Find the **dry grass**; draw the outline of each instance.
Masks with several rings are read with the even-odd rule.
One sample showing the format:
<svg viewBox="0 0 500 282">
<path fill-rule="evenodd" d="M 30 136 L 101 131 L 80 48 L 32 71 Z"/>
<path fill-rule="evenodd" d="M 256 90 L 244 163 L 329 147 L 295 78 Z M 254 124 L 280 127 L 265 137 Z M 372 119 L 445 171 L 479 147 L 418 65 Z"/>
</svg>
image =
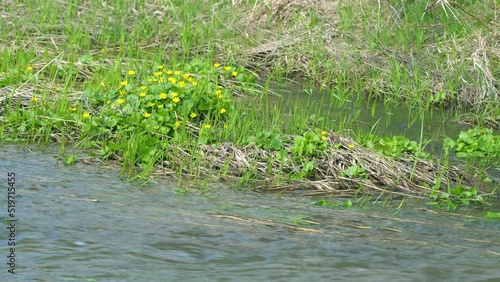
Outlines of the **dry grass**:
<svg viewBox="0 0 500 282">
<path fill-rule="evenodd" d="M 200 175 L 204 176 L 215 175 L 222 171 L 226 171 L 223 177 L 236 181 L 248 172 L 256 176 L 253 188 L 258 190 L 269 191 L 298 191 L 310 195 L 330 194 L 340 196 L 352 196 L 358 193 L 365 194 L 378 194 L 383 193 L 416 197 L 423 197 L 429 194 L 431 189 L 435 184 L 435 180 L 441 177 L 443 185 L 452 185 L 463 182 L 466 177 L 462 169 L 453 166 L 445 168 L 438 165 L 436 161 L 416 160 L 406 156 L 399 160 L 386 157 L 370 149 L 362 147 L 348 148 L 354 142 L 348 138 L 331 133 L 328 137 L 329 146 L 325 156 L 315 158 L 315 173 L 304 180 L 287 180 L 287 176 L 300 173 L 300 165 L 294 162 L 283 162 L 278 159 L 277 152 L 261 149 L 252 144 L 242 147 L 235 146 L 230 143 L 224 143 L 220 145 L 201 145 L 198 151 L 201 160 Z M 170 156 L 176 156 L 164 162 L 156 173 L 174 175 L 170 168 L 175 167 L 183 167 L 183 173 L 189 176 L 190 170 L 185 161 L 193 158 L 187 148 L 170 148 L 176 152 L 165 152 Z M 367 170 L 368 178 L 353 177 L 343 176 L 343 172 L 352 165 L 360 165 Z M 289 152 L 291 145 L 285 145 L 285 150 Z M 289 153 L 290 160 L 294 157 Z"/>
<path fill-rule="evenodd" d="M 336 78 L 346 72 L 350 78 L 363 80 L 365 94 L 398 100 L 420 100 L 420 104 L 443 102 L 449 107 L 456 106 L 478 112 L 484 109 L 485 105 L 496 106 L 500 100 L 500 74 L 497 69 L 500 65 L 500 35 L 497 21 L 467 9 L 457 3 L 446 1 L 429 1 L 423 17 L 438 17 L 442 10 L 465 28 L 471 28 L 469 21 L 482 22 L 488 32 L 477 31 L 464 37 L 449 35 L 443 32 L 443 25 L 438 21 L 428 26 L 404 27 L 404 3 L 394 7 L 387 1 L 379 1 L 377 5 L 372 1 L 347 2 L 343 1 L 263 0 L 252 6 L 244 7 L 236 6 L 247 11 L 242 14 L 249 16 L 240 20 L 238 30 L 254 41 L 250 47 L 242 52 L 242 56 L 250 56 L 249 65 L 262 71 L 279 68 L 291 77 L 311 79 L 336 84 Z M 431 36 L 439 37 L 439 42 L 428 39 L 420 49 L 408 50 L 411 45 L 398 47 L 380 38 L 367 38 L 367 32 L 394 28 L 399 27 L 403 33 L 405 27 L 423 31 Z M 348 25 L 349 30 L 343 29 L 339 10 L 349 5 L 357 11 Z M 394 74 L 391 69 L 395 64 L 411 79 L 400 85 L 393 84 Z M 446 97 L 438 101 L 433 96 L 445 92 Z M 462 11 L 471 18 L 457 17 L 458 11 Z M 376 18 L 380 15 L 393 15 L 388 18 Z M 262 30 L 266 31 L 268 36 L 262 37 Z M 420 90 L 425 93 L 414 93 Z"/>
</svg>

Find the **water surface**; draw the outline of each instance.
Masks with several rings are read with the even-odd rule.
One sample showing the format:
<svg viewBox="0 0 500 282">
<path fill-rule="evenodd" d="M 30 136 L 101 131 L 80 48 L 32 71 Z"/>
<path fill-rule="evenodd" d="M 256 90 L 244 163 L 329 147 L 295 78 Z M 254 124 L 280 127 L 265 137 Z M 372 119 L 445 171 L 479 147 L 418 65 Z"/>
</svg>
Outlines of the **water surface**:
<svg viewBox="0 0 500 282">
<path fill-rule="evenodd" d="M 7 172 L 16 172 L 17 203 L 17 275 L 8 275 L 6 263 L 8 233 L 4 227 L 0 234 L 3 242 L 0 247 L 3 260 L 0 281 L 470 281 L 500 281 L 500 222 L 473 216 L 460 216 L 428 209 L 408 207 L 396 214 L 394 209 L 370 207 L 360 210 L 311 206 L 312 199 L 232 190 L 216 185 L 208 192 L 204 193 L 194 190 L 186 194 L 178 193 L 180 187 L 171 181 L 156 179 L 144 185 L 120 180 L 119 171 L 101 166 L 78 163 L 73 166 L 64 166 L 57 156 L 56 148 L 25 148 L 0 144 L 0 179 L 5 185 Z M 0 215 L 6 226 L 6 189 L 2 191 Z"/>
</svg>

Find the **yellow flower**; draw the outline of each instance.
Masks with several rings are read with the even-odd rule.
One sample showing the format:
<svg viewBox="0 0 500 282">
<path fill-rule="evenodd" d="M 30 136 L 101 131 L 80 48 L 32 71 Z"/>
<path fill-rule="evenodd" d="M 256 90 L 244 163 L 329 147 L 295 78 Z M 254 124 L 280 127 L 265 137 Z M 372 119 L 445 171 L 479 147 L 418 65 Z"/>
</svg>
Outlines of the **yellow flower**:
<svg viewBox="0 0 500 282">
<path fill-rule="evenodd" d="M 154 80 L 150 78 L 149 77 L 147 81 L 150 83 Z"/>
<path fill-rule="evenodd" d="M 134 70 L 130 70 L 126 73 L 130 76 L 132 76 L 136 73 L 135 72 Z"/>
<path fill-rule="evenodd" d="M 175 97 L 171 100 L 175 103 L 177 103 L 181 100 L 180 99 L 179 97 Z"/>
<path fill-rule="evenodd" d="M 322 135 L 326 135 L 328 133 L 325 131 L 321 131 L 321 132 Z"/>
<path fill-rule="evenodd" d="M 34 69 L 30 66 L 27 66 L 26 69 L 27 71 L 31 71 Z"/>
<path fill-rule="evenodd" d="M 196 113 L 192 112 L 190 115 L 191 118 L 194 118 L 198 115 Z"/>
<path fill-rule="evenodd" d="M 232 68 L 227 66 L 225 67 L 224 68 L 225 71 L 230 71 L 231 69 Z"/>
<path fill-rule="evenodd" d="M 142 115 L 146 118 L 148 118 L 152 115 L 150 113 L 146 112 Z"/>
<path fill-rule="evenodd" d="M 102 82 L 99 84 L 103 87 L 105 87 L 106 86 L 104 82 Z"/>
<path fill-rule="evenodd" d="M 187 74 L 187 73 L 183 75 L 184 80 L 189 80 L 190 76 L 190 74 Z"/>
<path fill-rule="evenodd" d="M 212 127 L 211 126 L 210 124 L 206 124 L 205 123 L 204 128 L 208 129 Z"/>
<path fill-rule="evenodd" d="M 177 97 L 178 95 L 178 93 L 176 92 L 172 92 L 171 95 L 173 97 Z"/>
<path fill-rule="evenodd" d="M 161 93 L 160 95 L 160 99 L 166 99 L 167 98 L 167 94 L 165 93 Z"/>
<path fill-rule="evenodd" d="M 224 87 L 220 85 L 217 86 L 218 89 L 222 89 Z"/>
<path fill-rule="evenodd" d="M 349 144 L 348 147 L 349 149 L 353 149 L 354 147 L 354 145 L 353 144 Z"/>
<path fill-rule="evenodd" d="M 119 104 L 123 104 L 125 101 L 125 100 L 121 98 L 117 100 L 118 105 Z"/>
<path fill-rule="evenodd" d="M 182 73 L 179 71 L 174 71 L 174 75 L 177 76 L 178 76 Z"/>
<path fill-rule="evenodd" d="M 32 99 L 32 101 L 36 103 L 37 101 L 38 103 L 39 98 L 35 96 L 33 96 Z"/>
<path fill-rule="evenodd" d="M 83 115 L 83 119 L 84 118 L 86 119 L 90 117 L 90 114 L 87 112 L 86 111 Z"/>
<path fill-rule="evenodd" d="M 124 95 L 126 92 L 122 90 L 119 91 L 120 95 Z"/>
<path fill-rule="evenodd" d="M 179 82 L 178 87 L 180 88 L 184 88 L 185 87 L 185 83 L 186 82 L 183 81 Z"/>
<path fill-rule="evenodd" d="M 140 87 L 142 90 L 146 90 L 147 87 L 145 85 L 141 85 Z"/>
<path fill-rule="evenodd" d="M 174 124 L 175 129 L 176 128 L 180 127 L 181 123 L 180 121 L 176 121 Z"/>
<path fill-rule="evenodd" d="M 164 107 L 164 105 L 158 105 L 157 108 L 160 109 Z"/>
<path fill-rule="evenodd" d="M 220 114 L 224 114 L 226 111 L 225 107 L 224 109 L 223 107 L 220 111 Z"/>
<path fill-rule="evenodd" d="M 239 74 L 237 73 L 239 72 L 233 71 L 231 75 L 234 77 L 235 77 Z"/>
<path fill-rule="evenodd" d="M 141 97 L 145 97 L 146 95 L 146 93 L 144 92 L 140 92 L 139 96 Z"/>
<path fill-rule="evenodd" d="M 125 86 L 129 83 L 127 82 L 129 81 L 125 80 L 120 82 L 120 86 Z"/>
<path fill-rule="evenodd" d="M 158 72 L 154 72 L 154 76 L 156 76 L 157 77 L 162 75 L 162 72 L 160 71 Z"/>
<path fill-rule="evenodd" d="M 215 68 L 219 68 L 220 66 L 220 64 L 219 63 L 215 63 L 214 66 Z"/>
<path fill-rule="evenodd" d="M 191 83 L 193 86 L 197 86 L 197 82 L 195 81 L 191 81 Z"/>
<path fill-rule="evenodd" d="M 162 78 L 161 76 L 158 80 L 159 83 L 162 83 L 164 80 L 163 76 Z"/>
<path fill-rule="evenodd" d="M 109 100 L 105 103 L 110 104 L 112 102 Z"/>
<path fill-rule="evenodd" d="M 74 112 L 78 109 L 75 107 L 71 107 L 70 105 L 69 109 L 70 111 Z"/>
<path fill-rule="evenodd" d="M 327 137 L 323 135 L 322 137 L 321 135 L 321 139 L 324 141 L 328 140 L 327 139 Z"/>
<path fill-rule="evenodd" d="M 170 78 L 167 78 L 167 82 L 168 81 L 173 84 L 174 84 L 178 81 L 174 78 L 172 77 L 168 77 Z"/>
<path fill-rule="evenodd" d="M 155 103 L 150 103 L 149 105 L 150 107 L 154 107 L 155 105 Z"/>
<path fill-rule="evenodd" d="M 172 71 L 171 70 L 167 70 L 166 73 L 167 75 L 171 75 L 172 73 Z"/>
<path fill-rule="evenodd" d="M 160 65 L 156 68 L 159 69 L 163 69 L 163 65 Z"/>
</svg>

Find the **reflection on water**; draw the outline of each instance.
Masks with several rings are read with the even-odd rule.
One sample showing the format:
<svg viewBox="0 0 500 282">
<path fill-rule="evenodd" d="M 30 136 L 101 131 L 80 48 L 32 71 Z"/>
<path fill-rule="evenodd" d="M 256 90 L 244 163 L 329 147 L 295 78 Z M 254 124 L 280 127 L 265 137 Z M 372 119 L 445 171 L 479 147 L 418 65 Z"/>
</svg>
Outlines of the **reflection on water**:
<svg viewBox="0 0 500 282">
<path fill-rule="evenodd" d="M 275 86 L 275 92 L 280 96 L 270 95 L 266 101 L 270 103 L 270 108 L 279 107 L 284 114 L 284 118 L 290 118 L 298 112 L 306 112 L 312 115 L 318 113 L 322 117 L 326 117 L 332 126 L 338 126 L 346 121 L 350 122 L 348 126 L 356 132 L 373 132 L 384 136 L 403 135 L 410 139 L 418 141 L 421 135 L 421 129 L 423 125 L 423 138 L 441 141 L 446 137 L 457 137 L 460 131 L 469 128 L 448 121 L 453 119 L 447 111 L 431 109 L 427 111 L 421 112 L 417 109 L 397 107 L 389 108 L 380 103 L 371 103 L 364 101 L 357 101 L 355 96 L 346 101 L 339 100 L 334 92 L 324 91 L 303 91 L 301 84 L 286 84 L 279 86 Z M 262 107 L 266 107 L 268 103 L 262 103 Z"/>
<path fill-rule="evenodd" d="M 264 281 L 440 281 L 493 281 L 500 276 L 500 222 L 472 217 L 461 217 L 440 212 L 409 208 L 397 214 L 388 209 L 345 210 L 311 206 L 310 199 L 278 197 L 217 188 L 205 195 L 194 193 L 178 195 L 171 192 L 175 185 L 166 181 L 151 182 L 145 185 L 122 182 L 116 172 L 95 166 L 80 164 L 68 167 L 60 165 L 52 150 L 27 152 L 15 146 L 1 145 L 0 150 L 0 173 L 5 184 L 7 171 L 16 171 L 18 218 L 17 243 L 18 267 L 16 276 L 7 275 L 5 263 L 0 276 L 0 281 Z M 0 254 L 7 254 L 6 233 L 3 227 Z M 5 196 L 1 196 L 1 216 L 4 222 L 6 218 Z"/>
</svg>

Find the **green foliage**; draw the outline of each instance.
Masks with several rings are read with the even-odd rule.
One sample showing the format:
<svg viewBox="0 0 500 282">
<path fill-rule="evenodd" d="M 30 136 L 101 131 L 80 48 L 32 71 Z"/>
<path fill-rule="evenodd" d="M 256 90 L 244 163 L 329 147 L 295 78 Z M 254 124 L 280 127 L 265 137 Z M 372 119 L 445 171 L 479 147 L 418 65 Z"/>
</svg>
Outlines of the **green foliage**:
<svg viewBox="0 0 500 282">
<path fill-rule="evenodd" d="M 233 92 L 249 90 L 254 76 L 247 73 L 244 69 L 225 66 L 195 59 L 185 64 L 177 64 L 167 67 L 158 64 L 151 73 L 142 75 L 140 70 L 126 70 L 124 75 L 114 80 L 100 82 L 99 86 L 84 90 L 81 100 L 71 100 L 63 96 L 56 99 L 46 96 L 33 95 L 27 107 L 18 106 L 15 110 L 4 112 L 3 123 L 8 124 L 7 131 L 14 140 L 18 134 L 36 140 L 44 139 L 48 142 L 51 135 L 61 133 L 80 140 L 83 147 L 99 148 L 102 158 L 122 158 L 126 164 L 153 164 L 162 158 L 161 151 L 167 148 L 168 143 L 173 140 L 179 143 L 186 142 L 210 143 L 217 142 L 221 131 L 225 129 L 225 123 L 233 113 Z M 66 156 L 65 163 L 70 164 L 76 161 L 70 156 Z M 92 59 L 82 56 L 80 60 L 86 61 Z"/>
<path fill-rule="evenodd" d="M 303 157 L 316 157 L 322 155 L 327 147 L 328 143 L 326 141 L 326 137 L 322 134 L 310 131 L 302 135 L 298 135 L 294 136 L 293 142 L 294 144 L 291 149 L 295 160 L 299 160 Z"/>
<path fill-rule="evenodd" d="M 478 205 L 484 204 L 484 199 L 480 196 L 475 188 L 468 189 L 462 186 L 459 186 L 454 188 L 449 191 L 451 193 L 439 193 L 434 190 L 430 196 L 430 198 L 434 201 L 426 203 L 429 205 L 438 207 L 442 207 L 443 203 L 445 205 L 444 207 L 449 210 L 453 210 L 457 208 L 458 205 L 467 206 L 472 203 Z"/>
<path fill-rule="evenodd" d="M 457 140 L 455 141 L 449 138 L 445 139 L 444 144 L 444 148 L 453 150 L 459 158 L 479 158 L 500 157 L 500 135 L 495 135 L 491 129 L 487 128 L 476 127 L 465 132 L 461 132 Z"/>
<path fill-rule="evenodd" d="M 488 213 L 484 216 L 487 218 L 494 219 L 500 219 L 500 212 L 486 212 Z"/>
<path fill-rule="evenodd" d="M 254 143 L 260 148 L 262 148 L 266 150 L 280 150 L 283 146 L 281 135 L 281 134 L 277 132 L 267 131 L 259 131 L 255 136 L 251 135 L 246 138 L 246 143 Z"/>
<path fill-rule="evenodd" d="M 351 200 L 349 199 L 345 200 L 341 203 L 336 202 L 332 201 L 328 201 L 322 198 L 322 199 L 319 200 L 313 203 L 316 205 L 326 207 L 341 207 L 349 208 L 353 207 L 353 204 Z"/>
<path fill-rule="evenodd" d="M 351 165 L 350 167 L 345 170 L 342 174 L 342 176 L 346 176 L 352 178 L 358 177 L 361 178 L 368 178 L 368 174 L 366 173 L 366 169 L 364 168 L 360 165 Z"/>
<path fill-rule="evenodd" d="M 417 142 L 410 140 L 404 136 L 398 136 L 386 137 L 382 138 L 377 136 L 373 134 L 368 134 L 361 137 L 361 144 L 362 144 L 369 148 L 373 148 L 384 155 L 398 159 L 408 154 L 415 157 L 420 158 L 430 159 L 430 155 L 424 152 L 420 147 Z"/>
<path fill-rule="evenodd" d="M 225 121 L 233 108 L 232 92 L 220 84 L 220 79 L 235 79 L 250 80 L 251 76 L 244 73 L 242 69 L 237 70 L 230 67 L 222 67 L 218 64 L 213 65 L 199 60 L 194 60 L 188 63 L 169 70 L 160 65 L 149 77 L 141 79 L 133 70 L 128 71 L 127 75 L 117 86 L 108 86 L 106 82 L 101 83 L 102 88 L 98 90 L 86 90 L 84 96 L 92 107 L 92 111 L 97 113 L 83 128 L 87 130 L 99 130 L 95 128 L 105 128 L 126 133 L 137 128 L 151 133 L 172 136 L 179 127 L 188 123 L 204 123 L 206 127 L 211 127 L 214 121 Z"/>
<path fill-rule="evenodd" d="M 316 131 L 309 131 L 301 135 L 295 135 L 293 139 L 293 145 L 290 150 L 293 156 L 293 161 L 301 163 L 301 172 L 296 175 L 295 178 L 300 179 L 304 178 L 313 173 L 315 169 L 315 162 L 309 158 L 318 157 L 325 154 L 325 150 L 328 146 L 326 134 L 325 131 L 314 130 Z"/>
<path fill-rule="evenodd" d="M 72 155 L 66 155 L 64 158 L 64 164 L 67 165 L 72 165 L 76 162 L 77 158 L 76 156 Z"/>
</svg>

